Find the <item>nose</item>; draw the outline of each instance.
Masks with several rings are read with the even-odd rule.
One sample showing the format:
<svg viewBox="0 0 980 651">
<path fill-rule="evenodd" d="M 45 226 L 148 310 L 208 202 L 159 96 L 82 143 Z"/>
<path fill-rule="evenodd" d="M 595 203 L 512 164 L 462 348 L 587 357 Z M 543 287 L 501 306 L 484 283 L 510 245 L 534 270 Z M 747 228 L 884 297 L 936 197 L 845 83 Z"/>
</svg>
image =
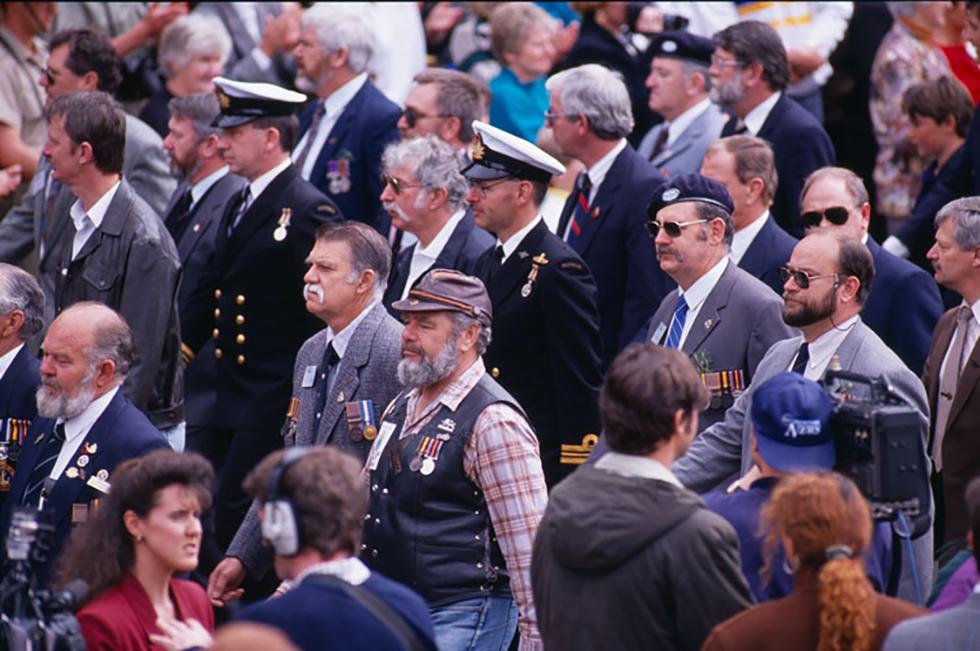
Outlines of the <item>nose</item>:
<svg viewBox="0 0 980 651">
<path fill-rule="evenodd" d="M 648 90 L 653 90 L 655 86 L 655 80 L 652 71 L 647 77 L 645 81 L 645 85 Z"/>
<path fill-rule="evenodd" d="M 480 195 L 475 186 L 471 186 L 467 192 L 465 199 L 470 204 L 478 203 L 480 199 Z"/>
<path fill-rule="evenodd" d="M 400 115 L 396 124 L 397 128 L 401 131 L 405 131 L 410 128 L 407 119 L 404 114 Z"/>
<path fill-rule="evenodd" d="M 309 284 L 317 284 L 318 278 L 315 272 L 315 267 L 311 264 L 307 271 L 304 275 L 303 279 L 304 283 Z"/>
<path fill-rule="evenodd" d="M 654 240 L 655 244 L 659 246 L 664 246 L 670 244 L 672 240 L 666 233 L 664 228 L 660 228 Z"/>
<path fill-rule="evenodd" d="M 163 139 L 163 148 L 167 151 L 172 151 L 173 145 L 173 139 L 170 133 Z"/>
<path fill-rule="evenodd" d="M 391 202 L 395 200 L 395 195 L 389 183 L 385 182 L 384 181 L 383 190 L 380 196 L 380 200 L 384 202 Z M 400 124 L 401 118 L 399 122 Z"/>
<path fill-rule="evenodd" d="M 54 374 L 53 367 L 53 363 L 48 355 L 43 355 L 41 359 L 40 366 L 40 371 L 41 375 L 47 376 L 51 376 Z"/>
<path fill-rule="evenodd" d="M 927 259 L 932 260 L 938 260 L 939 255 L 938 254 L 938 243 L 934 243 L 928 251 L 926 255 Z"/>
<path fill-rule="evenodd" d="M 200 537 L 203 530 L 200 518 L 198 517 L 192 517 L 188 523 L 188 527 L 187 534 L 193 537 Z"/>
</svg>

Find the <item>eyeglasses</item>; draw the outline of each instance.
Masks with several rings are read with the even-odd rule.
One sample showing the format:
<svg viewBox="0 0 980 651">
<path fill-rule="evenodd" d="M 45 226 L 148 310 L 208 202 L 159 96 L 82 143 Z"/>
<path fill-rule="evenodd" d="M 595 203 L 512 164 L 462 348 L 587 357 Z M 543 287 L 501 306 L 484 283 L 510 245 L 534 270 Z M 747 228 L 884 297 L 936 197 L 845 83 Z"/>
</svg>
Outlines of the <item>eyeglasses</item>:
<svg viewBox="0 0 980 651">
<path fill-rule="evenodd" d="M 414 128 L 419 120 L 450 117 L 442 114 L 432 115 L 426 115 L 421 113 L 410 107 L 406 107 L 401 114 L 409 128 Z"/>
<path fill-rule="evenodd" d="M 573 117 L 578 114 L 570 114 L 562 112 L 554 112 L 546 111 L 544 115 L 545 115 L 546 126 L 552 126 L 556 120 L 560 117 Z"/>
<path fill-rule="evenodd" d="M 56 80 L 56 75 L 54 71 L 48 67 L 46 67 L 41 71 L 45 79 L 49 85 L 53 85 Z"/>
<path fill-rule="evenodd" d="M 382 175 L 382 181 L 385 186 L 390 186 L 396 195 L 400 195 L 403 189 L 423 187 L 423 184 L 414 183 L 408 183 L 392 176 Z"/>
<path fill-rule="evenodd" d="M 712 55 L 710 62 L 711 66 L 724 67 L 744 67 L 744 64 L 736 60 L 727 60 L 719 58 L 717 55 Z"/>
<path fill-rule="evenodd" d="M 471 189 L 475 191 L 481 199 L 485 198 L 489 190 L 506 182 L 515 180 L 512 176 L 507 176 L 500 179 L 484 183 L 473 181 L 470 184 Z"/>
<path fill-rule="evenodd" d="M 671 238 L 677 238 L 681 236 L 683 229 L 688 226 L 708 222 L 707 218 L 685 222 L 666 222 L 662 224 L 655 220 L 650 220 L 646 222 L 646 228 L 651 238 L 655 239 L 658 235 L 661 229 Z"/>
<path fill-rule="evenodd" d="M 828 208 L 823 211 L 808 211 L 801 214 L 801 221 L 804 228 L 811 228 L 819 226 L 824 217 L 831 223 L 839 226 L 845 224 L 849 218 L 850 212 L 846 207 L 836 206 Z"/>
<path fill-rule="evenodd" d="M 808 289 L 813 280 L 830 277 L 836 278 L 842 274 L 838 273 L 820 274 L 816 274 L 812 275 L 804 271 L 794 270 L 784 266 L 779 269 L 779 275 L 784 285 L 792 277 L 797 286 L 801 289 Z"/>
</svg>

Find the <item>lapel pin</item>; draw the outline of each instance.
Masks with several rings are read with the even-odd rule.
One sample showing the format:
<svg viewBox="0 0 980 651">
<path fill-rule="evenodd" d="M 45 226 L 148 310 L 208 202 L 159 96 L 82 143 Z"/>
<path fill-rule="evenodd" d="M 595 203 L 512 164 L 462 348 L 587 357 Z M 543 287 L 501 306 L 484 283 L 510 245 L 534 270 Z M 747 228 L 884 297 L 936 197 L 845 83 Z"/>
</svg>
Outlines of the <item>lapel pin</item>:
<svg viewBox="0 0 980 651">
<path fill-rule="evenodd" d="M 97 443 L 93 442 L 91 443 L 85 443 L 84 449 L 86 453 L 91 454 L 96 454 L 98 447 Z"/>
<path fill-rule="evenodd" d="M 599 217 L 600 213 L 600 209 L 597 205 L 592 211 L 591 213 L 591 217 L 592 219 L 596 219 Z"/>
<path fill-rule="evenodd" d="M 88 455 L 84 454 L 79 456 L 75 464 L 80 468 L 84 468 L 89 463 L 89 459 Z"/>
<path fill-rule="evenodd" d="M 44 439 L 45 435 L 46 434 L 42 433 L 35 438 L 34 443 L 36 445 L 40 444 L 40 442 Z"/>
<path fill-rule="evenodd" d="M 96 477 L 101 481 L 107 481 L 109 476 L 108 471 L 104 469 L 100 469 L 96 474 Z"/>
<path fill-rule="evenodd" d="M 705 329 L 706 329 L 710 328 L 713 322 L 712 319 L 709 318 L 705 320 L 704 325 Z"/>
<path fill-rule="evenodd" d="M 75 479 L 79 477 L 79 469 L 75 467 L 70 467 L 65 470 L 65 476 L 71 479 Z"/>
<path fill-rule="evenodd" d="M 521 250 L 523 251 L 518 251 L 517 254 L 520 259 L 525 259 L 529 256 L 528 252 Z"/>
<path fill-rule="evenodd" d="M 343 392 L 338 393 L 337 402 L 341 403 L 345 401 L 345 397 Z"/>
<path fill-rule="evenodd" d="M 195 223 L 192 227 L 193 232 L 198 232 L 201 230 L 201 226 L 200 223 Z"/>
</svg>

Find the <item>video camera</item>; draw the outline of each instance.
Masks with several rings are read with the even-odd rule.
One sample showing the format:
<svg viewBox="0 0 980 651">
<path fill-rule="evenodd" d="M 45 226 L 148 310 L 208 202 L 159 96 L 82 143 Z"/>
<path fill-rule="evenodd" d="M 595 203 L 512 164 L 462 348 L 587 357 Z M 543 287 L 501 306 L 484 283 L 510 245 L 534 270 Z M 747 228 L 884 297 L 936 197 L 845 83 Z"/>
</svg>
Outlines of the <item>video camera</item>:
<svg viewBox="0 0 980 651">
<path fill-rule="evenodd" d="M 840 370 L 827 370 L 822 384 L 833 404 L 833 412 L 829 425 L 835 437 L 837 464 L 835 470 L 852 479 L 871 504 L 874 520 L 895 520 L 901 513 L 909 519 L 913 538 L 928 529 L 930 501 L 929 463 L 925 453 L 925 424 L 919 411 L 898 394 L 884 377 L 874 378 Z"/>
<path fill-rule="evenodd" d="M 84 651 L 85 645 L 78 622 L 72 613 L 88 594 L 88 585 L 83 581 L 74 581 L 58 592 L 53 592 L 38 585 L 35 570 L 36 565 L 45 561 L 50 550 L 50 542 L 54 529 L 49 512 L 22 506 L 14 510 L 6 541 L 6 559 L 7 573 L 0 585 L 0 651 Z"/>
</svg>

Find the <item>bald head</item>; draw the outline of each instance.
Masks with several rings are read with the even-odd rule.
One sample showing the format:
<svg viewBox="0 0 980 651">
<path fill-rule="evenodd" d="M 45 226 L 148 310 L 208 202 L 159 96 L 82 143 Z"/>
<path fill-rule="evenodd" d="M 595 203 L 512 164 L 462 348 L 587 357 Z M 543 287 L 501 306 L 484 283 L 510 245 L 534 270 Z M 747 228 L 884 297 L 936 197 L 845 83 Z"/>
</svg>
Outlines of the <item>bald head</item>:
<svg viewBox="0 0 980 651">
<path fill-rule="evenodd" d="M 95 302 L 81 302 L 73 305 L 62 312 L 53 322 L 51 328 L 59 327 L 70 333 L 74 333 L 84 341 L 88 358 L 93 365 L 106 358 L 114 363 L 116 376 L 122 381 L 132 365 L 134 356 L 131 329 L 120 314 L 103 304 Z"/>
</svg>

